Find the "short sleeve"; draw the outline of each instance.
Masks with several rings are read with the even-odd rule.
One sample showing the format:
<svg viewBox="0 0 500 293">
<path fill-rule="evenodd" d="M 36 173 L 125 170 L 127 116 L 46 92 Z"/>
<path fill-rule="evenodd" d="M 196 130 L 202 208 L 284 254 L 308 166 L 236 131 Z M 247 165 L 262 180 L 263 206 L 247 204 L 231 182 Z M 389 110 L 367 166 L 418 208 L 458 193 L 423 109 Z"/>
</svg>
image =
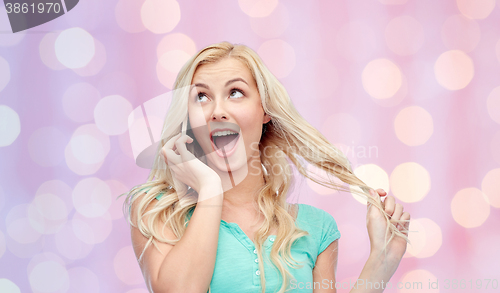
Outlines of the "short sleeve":
<svg viewBox="0 0 500 293">
<path fill-rule="evenodd" d="M 339 230 L 338 229 L 336 222 L 332 215 L 331 215 L 327 212 L 322 210 L 323 218 L 322 231 L 321 235 L 319 251 L 318 255 L 322 253 L 332 242 L 340 238 L 341 235 Z"/>
</svg>

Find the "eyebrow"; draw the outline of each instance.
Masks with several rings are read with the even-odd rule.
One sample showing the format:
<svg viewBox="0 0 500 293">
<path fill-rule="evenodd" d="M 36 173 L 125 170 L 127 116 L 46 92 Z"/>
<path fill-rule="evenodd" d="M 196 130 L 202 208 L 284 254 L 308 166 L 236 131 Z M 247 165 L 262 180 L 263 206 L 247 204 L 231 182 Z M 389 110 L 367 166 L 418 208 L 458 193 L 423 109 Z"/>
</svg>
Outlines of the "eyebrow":
<svg viewBox="0 0 500 293">
<path fill-rule="evenodd" d="M 236 78 L 232 79 L 227 82 L 226 81 L 225 87 L 226 87 L 232 83 L 239 81 L 240 81 L 248 85 L 248 84 L 244 79 L 237 77 L 239 78 Z M 193 85 L 193 89 L 195 87 L 202 87 L 208 89 L 210 89 L 208 85 L 201 83 L 197 83 Z"/>
</svg>

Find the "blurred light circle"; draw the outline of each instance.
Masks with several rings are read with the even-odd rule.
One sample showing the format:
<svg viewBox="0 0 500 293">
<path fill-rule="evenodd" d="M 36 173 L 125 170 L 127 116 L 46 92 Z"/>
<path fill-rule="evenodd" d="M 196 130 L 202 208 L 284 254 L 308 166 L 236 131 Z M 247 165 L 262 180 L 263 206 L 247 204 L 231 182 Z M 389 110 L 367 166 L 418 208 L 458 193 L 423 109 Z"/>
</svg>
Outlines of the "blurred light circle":
<svg viewBox="0 0 500 293">
<path fill-rule="evenodd" d="M 350 114 L 346 113 L 338 113 L 329 115 L 321 127 L 321 131 L 330 142 L 334 144 L 341 143 L 347 145 L 347 148 L 342 152 L 351 152 L 356 156 L 354 148 L 355 148 L 354 143 L 359 141 L 361 137 L 361 126 L 359 121 L 355 117 Z"/>
<path fill-rule="evenodd" d="M 85 124 L 76 129 L 71 138 L 69 145 L 74 156 L 83 163 L 90 164 L 94 164 L 103 160 L 108 155 L 110 148 L 109 136 L 105 134 L 94 124 Z"/>
<path fill-rule="evenodd" d="M 123 133 L 128 130 L 128 115 L 132 112 L 133 108 L 130 102 L 124 98 L 118 95 L 103 97 L 97 104 L 94 110 L 94 119 L 97 126 L 102 132 L 111 135 L 118 135 Z"/>
<path fill-rule="evenodd" d="M 399 55 L 405 56 L 415 54 L 422 46 L 424 42 L 424 31 L 422 26 L 419 21 L 412 17 L 406 15 L 404 16 L 396 17 L 389 22 L 385 30 L 385 40 L 390 50 Z"/>
<path fill-rule="evenodd" d="M 463 15 L 471 19 L 483 19 L 489 16 L 493 10 L 495 6 L 495 0 L 456 0 L 458 8 Z"/>
<path fill-rule="evenodd" d="M 16 241 L 10 237 L 6 237 L 6 244 L 7 248 L 10 253 L 18 258 L 23 259 L 29 259 L 38 253 L 42 251 L 45 241 L 46 243 L 45 237 L 39 237 L 35 242 L 29 243 L 21 243 Z M 39 233 L 32 229 L 25 233 L 32 233 L 32 231 Z"/>
<path fill-rule="evenodd" d="M 0 279 L 0 292 L 5 293 L 21 293 L 21 291 L 19 287 L 13 282 L 8 279 L 4 278 Z"/>
<path fill-rule="evenodd" d="M 408 246 L 408 252 L 409 254 L 418 258 L 425 258 L 433 256 L 440 248 L 442 245 L 442 233 L 441 229 L 435 222 L 430 219 L 426 218 L 422 218 L 418 219 L 410 219 L 410 231 L 408 236 L 412 244 Z"/>
<path fill-rule="evenodd" d="M 488 198 L 490 205 L 496 208 L 500 208 L 500 167 L 489 171 L 485 176 L 482 181 L 481 187 L 482 191 Z"/>
<path fill-rule="evenodd" d="M 0 56 L 0 92 L 6 87 L 10 80 L 11 75 L 10 74 L 10 68 L 9 64 L 5 59 Z"/>
<path fill-rule="evenodd" d="M 107 211 L 103 216 L 93 218 L 89 218 L 85 217 L 79 213 L 75 213 L 73 218 L 71 222 L 72 224 L 73 231 L 77 238 L 85 243 L 90 244 L 96 244 L 101 243 L 107 239 L 112 230 L 112 219 Z"/>
<path fill-rule="evenodd" d="M 132 246 L 125 246 L 118 251 L 114 258 L 113 263 L 115 272 L 119 280 L 128 285 L 135 285 L 143 283 L 144 281 L 143 277 L 139 268 L 137 265 L 137 260 Z"/>
<path fill-rule="evenodd" d="M 32 290 L 36 291 L 47 292 L 60 292 L 64 287 L 68 285 L 69 281 L 69 277 L 65 267 L 57 262 L 51 260 L 39 263 L 35 266 L 29 275 L 29 280 Z"/>
<path fill-rule="evenodd" d="M 437 80 L 440 85 L 449 90 L 457 90 L 465 88 L 471 81 L 474 75 L 474 65 L 472 59 L 465 53 L 459 50 L 451 50 L 441 54 L 436 61 L 434 65 L 434 72 Z"/>
<path fill-rule="evenodd" d="M 6 250 L 6 240 L 4 235 L 2 231 L 0 231 L 0 260 L 1 258 L 5 252 Z M 1 289 L 1 285 L 0 287 Z"/>
<path fill-rule="evenodd" d="M 264 42 L 259 48 L 257 52 L 271 72 L 278 78 L 283 78 L 289 75 L 295 66 L 296 62 L 296 58 L 294 48 L 281 39 L 275 39 Z"/>
<path fill-rule="evenodd" d="M 74 28 L 66 29 L 59 34 L 55 42 L 55 51 L 57 59 L 64 65 L 69 68 L 75 69 L 76 68 L 81 68 L 87 65 L 92 59 L 95 53 L 95 45 L 94 38 L 88 32 L 81 28 L 77 27 Z"/>
<path fill-rule="evenodd" d="M 84 242 L 77 237 L 73 231 L 72 222 L 68 222 L 54 235 L 54 239 L 58 253 L 70 260 L 82 259 L 88 256 L 92 250 L 94 246 L 93 244 L 89 244 Z"/>
<path fill-rule="evenodd" d="M 413 257 L 422 251 L 426 244 L 427 239 L 428 239 L 426 235 L 426 231 L 423 226 L 418 219 L 411 219 L 410 222 L 408 237 L 411 242 L 411 245 L 408 245 L 405 253 L 403 257 L 408 258 Z"/>
<path fill-rule="evenodd" d="M 78 182 L 73 191 L 72 197 L 75 209 L 81 214 L 86 217 L 93 218 L 103 216 L 108 210 L 111 205 L 111 191 L 108 185 L 103 181 L 95 177 L 90 177 L 82 180 Z"/>
<path fill-rule="evenodd" d="M 162 34 L 167 33 L 171 31 L 176 27 L 179 22 L 181 17 L 181 13 L 179 5 L 177 1 L 173 0 L 146 0 L 141 8 L 141 16 L 142 22 L 147 29 L 156 34 Z"/>
<path fill-rule="evenodd" d="M 66 264 L 62 258 L 58 255 L 56 253 L 50 252 L 42 252 L 35 255 L 30 259 L 28 264 L 26 268 L 28 275 L 30 275 L 35 267 L 39 264 L 44 262 L 51 261 L 56 263 L 62 266 L 65 266 Z"/>
<path fill-rule="evenodd" d="M 73 136 L 70 142 L 72 152 L 76 159 L 83 163 L 88 164 L 95 164 L 99 162 L 103 161 L 106 155 L 102 146 L 98 140 L 93 136 L 83 134 L 85 135 Z"/>
<path fill-rule="evenodd" d="M 4 105 L 0 105 L 0 147 L 10 146 L 17 138 L 20 134 L 21 128 L 19 116 L 14 110 L 9 107 Z"/>
<path fill-rule="evenodd" d="M 386 59 L 375 59 L 368 63 L 363 70 L 362 75 L 362 83 L 365 90 L 371 97 L 378 99 L 386 99 L 395 95 L 402 85 L 402 74 L 398 66 L 391 61 Z"/>
<path fill-rule="evenodd" d="M 270 15 L 278 5 L 278 0 L 238 0 L 239 5 L 241 10 L 246 14 L 251 17 L 265 17 Z"/>
<path fill-rule="evenodd" d="M 85 66 L 81 68 L 76 68 L 72 70 L 80 76 L 90 76 L 95 75 L 99 73 L 106 63 L 107 59 L 107 55 L 106 50 L 103 44 L 98 40 L 94 38 L 95 46 L 95 53 L 93 57 L 89 63 Z"/>
<path fill-rule="evenodd" d="M 432 135 L 434 129 L 432 116 L 424 109 L 418 106 L 411 106 L 403 109 L 398 113 L 394 121 L 394 127 L 396 135 L 400 141 L 409 146 L 417 146 L 426 143 Z"/>
<path fill-rule="evenodd" d="M 94 124 L 87 124 L 81 126 L 75 130 L 69 143 L 66 147 L 65 152 L 66 163 L 71 170 L 80 175 L 88 175 L 96 172 L 102 164 L 110 149 L 110 143 L 109 136 L 105 134 Z"/>
<path fill-rule="evenodd" d="M 334 183 L 339 185 L 343 185 L 343 182 L 335 176 L 332 175 L 326 172 L 322 169 L 317 168 L 313 165 L 309 164 L 307 168 L 313 178 L 318 179 L 333 181 Z M 319 184 L 309 179 L 307 179 L 307 183 L 310 188 L 317 193 L 321 195 L 327 195 L 336 193 L 339 192 L 335 189 L 330 188 Z"/>
<path fill-rule="evenodd" d="M 101 98 L 99 91 L 92 85 L 88 83 L 84 82 L 73 84 L 67 88 L 63 95 L 62 104 L 64 112 L 68 118 L 75 122 L 88 122 L 94 120 L 94 109 L 97 104 Z"/>
<path fill-rule="evenodd" d="M 379 166 L 375 164 L 364 164 L 354 169 L 354 174 L 369 186 L 375 189 L 382 189 L 388 193 L 390 192 L 390 187 L 388 174 Z M 359 202 L 365 205 L 367 204 L 367 200 L 359 195 L 351 191 L 352 196 Z M 352 191 L 355 187 L 350 186 Z M 358 187 L 356 190 L 361 191 Z"/>
<path fill-rule="evenodd" d="M 480 40 L 481 33 L 480 28 L 476 21 L 467 18 L 461 15 L 454 15 L 447 18 L 441 29 L 441 33 L 443 42 L 448 49 L 456 49 L 461 50 L 465 52 L 470 52 L 476 47 Z"/>
<path fill-rule="evenodd" d="M 143 4 L 145 0 L 119 0 L 115 8 L 115 17 L 118 24 L 124 31 L 131 33 L 138 33 L 143 31 L 146 29 L 143 25 L 140 12 Z"/>
<path fill-rule="evenodd" d="M 377 37 L 371 27 L 365 23 L 360 21 L 351 21 L 340 28 L 336 37 L 336 42 L 337 48 L 341 56 L 350 61 L 357 62 L 362 62 L 370 57 L 377 47 Z"/>
<path fill-rule="evenodd" d="M 28 207 L 28 216 L 31 226 L 41 234 L 54 234 L 58 232 L 67 221 L 68 211 L 64 202 L 57 196 L 49 193 L 36 196 L 32 203 Z"/>
<path fill-rule="evenodd" d="M 6 231 L 9 236 L 16 242 L 22 244 L 34 243 L 40 238 L 41 234 L 32 227 L 28 218 L 27 217 L 27 209 L 30 204 L 20 204 L 10 209 L 5 218 Z"/>
<path fill-rule="evenodd" d="M 180 50 L 174 50 L 166 52 L 162 55 L 158 61 L 157 66 L 157 74 L 158 78 L 162 84 L 168 88 L 173 88 L 174 83 L 178 73 L 184 64 L 189 60 L 191 56 L 185 52 Z"/>
<path fill-rule="evenodd" d="M 465 188 L 456 193 L 451 203 L 451 209 L 454 220 L 460 225 L 466 228 L 472 228 L 480 226 L 486 221 L 490 213 L 490 205 L 487 196 L 480 190 L 476 188 Z"/>
<path fill-rule="evenodd" d="M 9 19 L 9 17 L 6 17 L 8 14 L 6 10 L 4 5 L 0 5 L 0 15 L 4 15 L 0 19 L 0 30 L 1 32 L 5 32 L 7 33 L 3 33 L 1 38 L 0 39 L 0 47 L 9 47 L 17 45 L 24 38 L 26 34 L 26 32 L 22 32 L 12 33 L 12 28 Z M 4 292 L 1 289 L 0 292 Z"/>
<path fill-rule="evenodd" d="M 422 269 L 418 269 L 407 272 L 398 282 L 391 282 L 393 289 L 399 288 L 397 290 L 398 293 L 411 293 L 415 292 L 424 293 L 439 293 L 439 290 L 429 288 L 429 283 L 437 280 L 437 277 L 427 270 Z"/>
<path fill-rule="evenodd" d="M 32 243 L 37 241 L 40 238 L 41 234 L 32 227 L 28 218 L 21 218 L 11 222 L 7 228 L 7 232 L 10 237 L 15 241 L 22 244 Z"/>
<path fill-rule="evenodd" d="M 254 17 L 250 18 L 251 27 L 254 32 L 261 37 L 266 38 L 276 38 L 280 36 L 286 29 L 289 25 L 289 13 L 285 5 L 278 3 L 276 8 L 266 17 Z"/>
<path fill-rule="evenodd" d="M 42 61 L 45 65 L 51 69 L 56 70 L 60 70 L 68 68 L 62 64 L 58 59 L 56 55 L 55 47 L 55 43 L 58 36 L 60 32 L 50 32 L 45 35 L 40 42 L 39 47 L 39 54 Z"/>
<path fill-rule="evenodd" d="M 56 166 L 64 160 L 64 148 L 67 142 L 67 139 L 61 131 L 54 127 L 43 127 L 34 131 L 31 135 L 28 142 L 28 149 L 31 159 L 39 165 L 45 167 L 52 167 Z"/>
<path fill-rule="evenodd" d="M 186 52 L 182 50 L 173 50 L 163 53 L 159 59 L 159 64 L 165 69 L 173 73 L 178 73 L 187 60 L 189 60 L 191 56 Z"/>
<path fill-rule="evenodd" d="M 128 193 L 129 189 L 126 185 L 121 182 L 117 180 L 106 180 L 105 182 L 109 187 L 111 191 L 111 205 L 108 211 L 109 211 L 110 215 L 113 220 L 120 219 L 124 217 L 123 210 L 123 205 L 126 195 L 118 197 L 118 196 L 123 194 Z"/>
<path fill-rule="evenodd" d="M 66 183 L 60 180 L 50 180 L 46 181 L 39 186 L 36 192 L 35 197 L 41 196 L 47 194 L 51 194 L 57 196 L 64 204 L 67 209 L 68 214 L 73 208 L 73 204 L 71 196 L 73 190 Z"/>
<path fill-rule="evenodd" d="M 52 220 L 59 220 L 66 219 L 68 215 L 68 210 L 64 202 L 57 196 L 53 194 L 47 193 L 49 194 L 43 194 L 35 197 L 31 205 L 36 208 L 40 215 L 47 219 Z"/>
<path fill-rule="evenodd" d="M 65 149 L 65 158 L 68 168 L 76 174 L 81 175 L 88 175 L 93 174 L 98 171 L 104 162 L 105 161 L 101 161 L 97 163 L 93 164 L 87 164 L 82 162 L 76 158 L 73 154 L 73 152 L 70 144 L 68 144 Z"/>
<path fill-rule="evenodd" d="M 490 116 L 496 123 L 500 124 L 500 86 L 492 90 L 487 99 L 487 109 Z"/>
<path fill-rule="evenodd" d="M 189 56 L 195 55 L 197 51 L 195 42 L 189 37 L 187 35 L 180 33 L 174 33 L 166 35 L 162 38 L 157 47 L 157 59 L 161 59 L 164 54 L 174 50 L 178 50 L 183 52 Z M 181 54 L 180 52 L 176 54 Z M 180 70 L 180 67 L 177 69 Z"/>
<path fill-rule="evenodd" d="M 427 170 L 419 164 L 414 162 L 407 162 L 399 165 L 394 169 L 390 176 L 390 184 L 393 194 L 400 200 L 406 203 L 411 203 L 420 201 L 426 196 L 430 189 L 431 185 L 431 179 Z"/>
<path fill-rule="evenodd" d="M 372 101 L 379 105 L 383 107 L 393 107 L 398 105 L 407 97 L 408 93 L 408 79 L 405 75 L 401 75 L 402 81 L 401 86 L 398 90 L 392 97 L 385 99 L 372 99 Z M 417 94 L 413 93 L 411 94 L 415 95 Z"/>
<path fill-rule="evenodd" d="M 73 267 L 67 271 L 69 276 L 69 282 L 70 286 L 68 292 L 75 293 L 96 293 L 100 292 L 99 280 L 96 274 L 89 269 L 85 267 Z"/>
</svg>

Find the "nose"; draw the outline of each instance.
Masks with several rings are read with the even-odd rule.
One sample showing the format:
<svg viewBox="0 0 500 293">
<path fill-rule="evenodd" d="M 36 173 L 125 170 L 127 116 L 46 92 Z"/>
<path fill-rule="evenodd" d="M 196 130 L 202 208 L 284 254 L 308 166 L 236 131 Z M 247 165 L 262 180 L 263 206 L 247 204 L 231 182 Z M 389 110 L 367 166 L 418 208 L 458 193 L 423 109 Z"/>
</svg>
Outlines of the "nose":
<svg viewBox="0 0 500 293">
<path fill-rule="evenodd" d="M 228 118 L 228 116 L 225 110 L 222 102 L 218 101 L 217 101 L 215 102 L 214 103 L 214 108 L 212 114 L 211 120 L 214 121 L 220 121 L 227 120 Z"/>
</svg>

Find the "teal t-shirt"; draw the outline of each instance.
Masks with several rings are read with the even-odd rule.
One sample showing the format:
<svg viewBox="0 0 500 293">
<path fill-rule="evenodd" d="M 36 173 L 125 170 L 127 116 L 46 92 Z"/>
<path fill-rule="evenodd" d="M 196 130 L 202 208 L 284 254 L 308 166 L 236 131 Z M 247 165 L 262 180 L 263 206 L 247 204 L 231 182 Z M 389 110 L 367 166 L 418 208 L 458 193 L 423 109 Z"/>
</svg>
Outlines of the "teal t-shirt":
<svg viewBox="0 0 500 293">
<path fill-rule="evenodd" d="M 236 223 L 231 223 L 221 220 L 216 260 L 213 275 L 210 286 L 213 293 L 238 292 L 262 292 L 258 259 L 254 244 Z M 323 210 L 307 204 L 298 204 L 298 214 L 296 220 L 296 225 L 310 234 L 297 240 L 292 246 L 291 253 L 294 259 L 304 266 L 296 269 L 289 267 L 288 269 L 295 279 L 290 281 L 288 288 L 293 292 L 313 292 L 314 285 L 312 272 L 319 254 L 325 250 L 333 241 L 340 238 L 341 234 L 333 217 Z M 270 252 L 276 235 L 269 235 L 264 244 L 265 254 L 263 254 L 266 285 L 266 293 L 278 292 L 282 282 L 281 276 L 270 260 Z M 329 280 L 318 280 L 320 284 L 316 284 L 317 288 L 331 285 Z M 194 211 L 194 207 L 187 213 L 188 223 Z M 162 193 L 155 198 L 160 200 Z"/>
</svg>

